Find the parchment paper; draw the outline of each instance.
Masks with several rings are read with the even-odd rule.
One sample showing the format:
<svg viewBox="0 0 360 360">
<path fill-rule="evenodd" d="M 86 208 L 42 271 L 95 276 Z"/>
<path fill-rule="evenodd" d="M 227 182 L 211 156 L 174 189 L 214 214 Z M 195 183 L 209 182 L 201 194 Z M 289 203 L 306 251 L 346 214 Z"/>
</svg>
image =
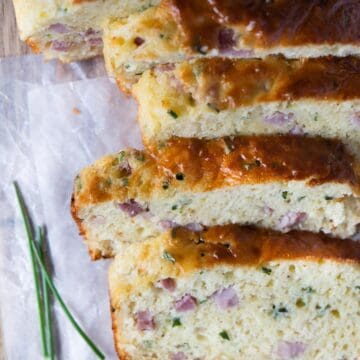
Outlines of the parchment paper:
<svg viewBox="0 0 360 360">
<path fill-rule="evenodd" d="M 107 269 L 109 261 L 91 262 L 71 217 L 69 207 L 73 179 L 80 169 L 106 153 L 118 151 L 127 146 L 141 147 L 139 131 L 136 122 L 136 108 L 134 102 L 120 93 L 112 81 L 106 78 L 101 60 L 63 66 L 56 62 L 43 63 L 39 56 L 0 59 L 0 260 L 0 303 L 1 325 L 5 359 L 14 360 L 41 359 L 39 328 L 33 282 L 26 239 L 11 182 L 18 180 L 34 219 L 40 224 L 45 223 L 48 231 L 49 251 L 53 268 L 53 278 L 65 301 L 88 334 L 105 353 L 108 359 L 115 359 L 111 329 L 107 281 Z M 58 359 L 79 360 L 96 358 L 65 318 L 59 307 L 55 304 L 56 331 Z"/>
</svg>

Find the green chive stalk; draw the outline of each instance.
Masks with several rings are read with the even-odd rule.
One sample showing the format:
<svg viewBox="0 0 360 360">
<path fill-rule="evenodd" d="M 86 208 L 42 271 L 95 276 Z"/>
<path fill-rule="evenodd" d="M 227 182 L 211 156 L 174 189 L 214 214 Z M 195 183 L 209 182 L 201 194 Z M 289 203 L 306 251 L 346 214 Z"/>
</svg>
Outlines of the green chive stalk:
<svg viewBox="0 0 360 360">
<path fill-rule="evenodd" d="M 31 246 L 34 252 L 35 257 L 37 262 L 40 267 L 48 285 L 53 294 L 55 298 L 58 302 L 61 308 L 70 322 L 85 341 L 97 356 L 101 359 L 105 359 L 104 355 L 97 347 L 82 329 L 76 321 L 68 309 L 62 298 L 59 293 L 51 279 L 50 275 L 49 275 L 41 258 L 38 250 L 35 243 L 31 241 Z"/>
<path fill-rule="evenodd" d="M 40 289 L 39 273 L 38 273 L 34 256 L 33 248 L 32 246 L 34 241 L 32 227 L 31 223 L 25 204 L 22 194 L 18 185 L 15 181 L 13 184 L 15 188 L 16 195 L 19 205 L 26 232 L 28 243 L 32 269 L 35 287 L 38 311 L 40 330 L 42 349 L 43 356 L 47 359 L 48 355 L 46 344 L 45 325 L 44 311 Z"/>
<path fill-rule="evenodd" d="M 48 355 L 51 360 L 55 359 L 54 345 L 52 329 L 51 310 L 51 304 L 49 294 L 49 288 L 45 278 L 42 273 L 41 280 L 42 278 L 42 287 L 44 310 L 45 320 L 46 328 L 45 326 L 46 332 L 45 331 L 46 339 L 46 343 Z M 45 244 L 45 233 L 44 228 L 40 226 L 38 229 L 38 237 L 39 251 L 41 258 L 45 265 L 44 242 Z"/>
</svg>

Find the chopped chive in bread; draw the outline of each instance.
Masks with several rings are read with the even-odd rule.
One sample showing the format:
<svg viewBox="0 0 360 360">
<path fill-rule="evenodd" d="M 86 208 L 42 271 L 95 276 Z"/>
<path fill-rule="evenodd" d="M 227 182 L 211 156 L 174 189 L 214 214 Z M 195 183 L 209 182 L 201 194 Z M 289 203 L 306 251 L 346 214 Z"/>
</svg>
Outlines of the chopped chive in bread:
<svg viewBox="0 0 360 360">
<path fill-rule="evenodd" d="M 338 0 L 333 0 L 315 4 L 304 1 L 264 1 L 255 3 L 240 1 L 212 2 L 205 0 L 173 0 L 161 2 L 160 6 L 149 9 L 142 13 L 133 15 L 126 19 L 111 19 L 105 24 L 104 52 L 108 70 L 116 77 L 123 88 L 128 89 L 140 73 L 156 64 L 165 64 L 197 58 L 221 56 L 233 58 L 242 58 L 246 57 L 261 58 L 271 54 L 283 54 L 289 58 L 319 57 L 327 55 L 342 56 L 359 54 L 360 29 L 358 25 L 360 17 L 360 4 L 356 2 L 345 2 Z M 141 43 L 134 40 L 141 39 Z"/>
<path fill-rule="evenodd" d="M 72 211 L 87 244 L 92 257 L 113 256 L 122 242 L 142 241 L 154 237 L 166 229 L 180 225 L 198 229 L 209 226 L 233 223 L 252 224 L 284 231 L 300 229 L 330 233 L 343 238 L 353 236 L 360 221 L 359 165 L 339 141 L 319 138 L 293 136 L 289 135 L 270 136 L 266 135 L 210 140 L 175 138 L 147 151 L 126 150 L 116 154 L 107 156 L 81 171 L 75 182 Z"/>
<path fill-rule="evenodd" d="M 109 278 L 114 336 L 117 350 L 121 358 L 132 359 L 272 359 L 276 360 L 305 359 L 356 359 L 360 354 L 359 276 L 360 266 L 360 242 L 328 238 L 324 235 L 298 231 L 292 231 L 286 234 L 233 225 L 213 228 L 195 233 L 180 228 L 157 237 L 150 242 L 135 242 L 120 251 L 110 267 Z M 171 261 L 162 254 L 171 254 Z"/>
<path fill-rule="evenodd" d="M 139 104 L 139 120 L 145 142 L 163 141 L 174 136 L 186 137 L 213 138 L 223 136 L 279 133 L 304 134 L 342 139 L 351 151 L 360 157 L 360 60 L 356 57 L 347 57 L 341 58 L 327 57 L 315 59 L 293 60 L 273 56 L 262 59 L 239 59 L 235 60 L 219 58 L 201 59 L 191 62 L 185 62 L 166 68 L 161 67 L 145 72 L 132 90 Z"/>
<path fill-rule="evenodd" d="M 133 1 L 123 0 L 98 0 L 90 1 L 68 0 L 50 0 L 45 2 L 40 0 L 13 0 L 17 17 L 17 22 L 19 27 L 21 39 L 27 42 L 32 47 L 35 52 L 42 52 L 47 59 L 56 58 L 66 62 L 85 59 L 102 54 L 103 43 L 102 38 L 102 25 L 105 20 L 115 16 L 119 18 L 127 16 L 135 12 L 144 10 L 151 6 L 155 5 L 159 2 L 155 0 L 137 0 Z"/>
</svg>

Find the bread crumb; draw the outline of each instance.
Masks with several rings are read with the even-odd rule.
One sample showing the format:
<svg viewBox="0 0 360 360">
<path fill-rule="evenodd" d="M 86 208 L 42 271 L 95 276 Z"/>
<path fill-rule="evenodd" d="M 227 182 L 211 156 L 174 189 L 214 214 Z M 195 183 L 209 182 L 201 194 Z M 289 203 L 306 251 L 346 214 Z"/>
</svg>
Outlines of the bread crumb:
<svg viewBox="0 0 360 360">
<path fill-rule="evenodd" d="M 81 112 L 77 107 L 73 107 L 72 111 L 74 115 L 80 115 L 81 113 Z"/>
</svg>

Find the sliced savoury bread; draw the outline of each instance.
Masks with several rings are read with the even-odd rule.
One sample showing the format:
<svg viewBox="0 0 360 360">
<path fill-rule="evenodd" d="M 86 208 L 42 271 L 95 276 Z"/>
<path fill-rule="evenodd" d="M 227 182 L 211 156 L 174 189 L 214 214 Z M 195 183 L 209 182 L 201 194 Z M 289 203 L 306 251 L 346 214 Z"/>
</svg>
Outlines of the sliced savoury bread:
<svg viewBox="0 0 360 360">
<path fill-rule="evenodd" d="M 185 137 L 212 138 L 223 136 L 280 133 L 316 135 L 341 139 L 353 153 L 360 157 L 360 59 L 356 57 L 347 57 L 341 58 L 327 57 L 312 59 L 290 60 L 277 56 L 271 56 L 262 60 L 256 59 L 227 59 L 221 58 L 201 59 L 146 71 L 132 90 L 139 104 L 139 120 L 145 142 L 162 141 L 174 136 Z"/>
<path fill-rule="evenodd" d="M 194 229 L 231 223 L 252 224 L 284 231 L 299 229 L 329 233 L 345 238 L 355 235 L 360 218 L 359 165 L 339 141 L 320 138 L 294 136 L 290 135 L 266 135 L 207 140 L 174 138 L 146 151 L 126 150 L 116 154 L 107 156 L 81 171 L 75 182 L 72 206 L 73 215 L 86 242 L 92 257 L 113 256 L 122 242 L 135 242 L 153 238 L 166 229 L 182 225 Z"/>
<path fill-rule="evenodd" d="M 233 225 L 213 228 L 195 233 L 181 228 L 165 233 L 149 242 L 135 242 L 120 251 L 110 268 L 109 277 L 114 337 L 120 359 L 151 359 L 190 360 L 194 359 L 263 360 L 301 360 L 358 359 L 360 355 L 360 315 L 359 311 L 360 291 L 360 242 L 338 239 L 301 231 L 292 231 L 286 234 Z"/>
<path fill-rule="evenodd" d="M 244 1 L 172 0 L 164 0 L 158 7 L 149 9 L 141 14 L 133 15 L 126 19 L 111 18 L 105 26 L 104 51 L 108 69 L 125 89 L 147 68 L 159 63 L 164 64 L 202 57 L 224 56 L 233 58 L 256 57 L 264 57 L 270 54 L 284 54 L 287 58 L 316 57 L 327 55 L 342 56 L 359 53 L 360 29 L 358 25 L 360 18 L 360 3 L 355 1 L 349 2 L 334 0 L 319 2 L 296 1 L 290 0 L 248 2 Z"/>
<path fill-rule="evenodd" d="M 27 42 L 35 52 L 42 52 L 47 59 L 58 58 L 63 61 L 67 62 L 89 58 L 97 55 L 101 55 L 103 46 L 102 35 L 102 25 L 105 20 L 111 17 L 121 18 L 135 12 L 144 10 L 160 2 L 156 0 L 95 0 L 91 1 L 71 0 L 13 0 L 21 39 Z"/>
</svg>

